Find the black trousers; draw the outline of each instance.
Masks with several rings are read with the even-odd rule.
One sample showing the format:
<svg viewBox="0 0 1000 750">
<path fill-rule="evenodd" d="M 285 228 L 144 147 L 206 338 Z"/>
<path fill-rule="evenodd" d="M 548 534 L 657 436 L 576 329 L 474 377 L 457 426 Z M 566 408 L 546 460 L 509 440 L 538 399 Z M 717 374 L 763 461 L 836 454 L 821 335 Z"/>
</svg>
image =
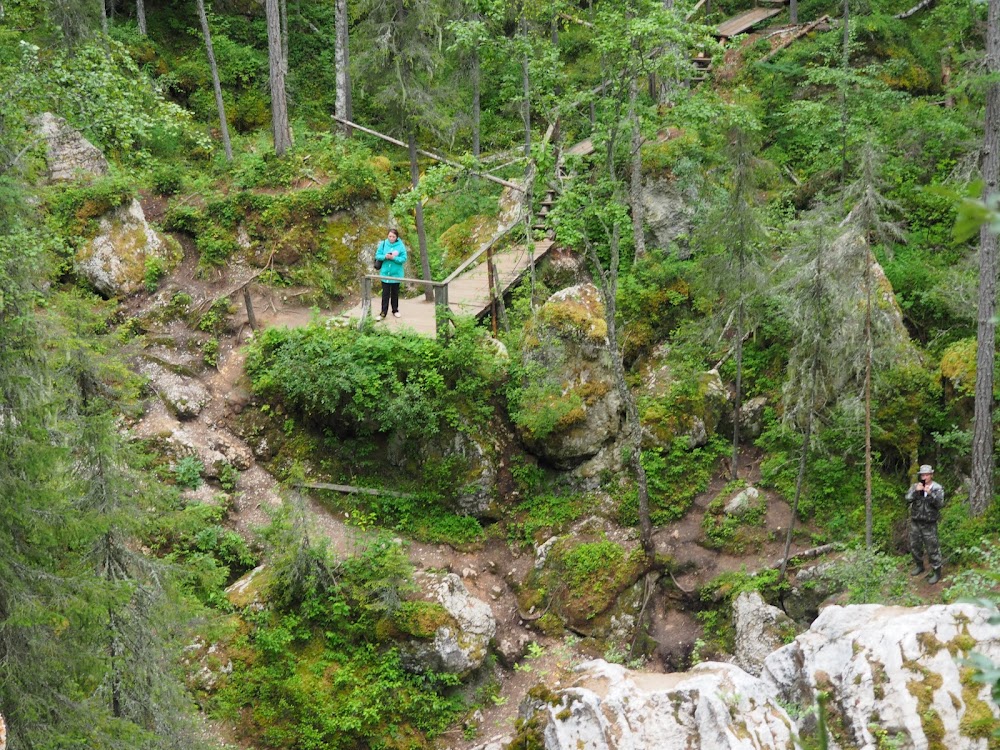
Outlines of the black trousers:
<svg viewBox="0 0 1000 750">
<path fill-rule="evenodd" d="M 382 281 L 381 316 L 385 317 L 389 310 L 391 300 L 392 312 L 399 312 L 399 294 L 400 282 L 388 282 Z"/>
</svg>

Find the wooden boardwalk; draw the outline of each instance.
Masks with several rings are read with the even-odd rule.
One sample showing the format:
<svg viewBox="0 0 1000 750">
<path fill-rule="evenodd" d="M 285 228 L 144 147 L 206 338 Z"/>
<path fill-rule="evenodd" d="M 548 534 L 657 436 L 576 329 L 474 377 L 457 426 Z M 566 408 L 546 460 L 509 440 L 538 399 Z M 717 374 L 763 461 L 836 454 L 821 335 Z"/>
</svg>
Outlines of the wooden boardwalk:
<svg viewBox="0 0 1000 750">
<path fill-rule="evenodd" d="M 727 39 L 746 32 L 756 25 L 782 12 L 783 7 L 773 7 L 771 8 L 755 8 L 727 20 L 718 26 L 716 34 L 719 38 Z"/>
<path fill-rule="evenodd" d="M 490 295 L 487 264 L 484 257 L 482 261 L 453 280 L 448 285 L 449 309 L 457 315 L 473 316 L 478 317 L 488 313 L 490 305 Z M 421 293 L 418 297 L 400 299 L 400 318 L 394 318 L 391 313 L 385 320 L 377 324 L 393 330 L 407 328 L 424 335 L 436 336 L 436 314 L 434 302 L 427 302 Z M 531 259 L 526 247 L 519 245 L 493 253 L 494 264 L 498 275 L 498 286 L 505 293 L 528 272 Z M 536 263 L 554 245 L 550 239 L 534 242 L 534 259 Z M 372 314 L 376 320 L 380 309 L 381 292 L 380 284 L 374 283 L 372 294 Z M 362 314 L 361 304 L 345 313 L 348 318 L 359 320 Z"/>
</svg>

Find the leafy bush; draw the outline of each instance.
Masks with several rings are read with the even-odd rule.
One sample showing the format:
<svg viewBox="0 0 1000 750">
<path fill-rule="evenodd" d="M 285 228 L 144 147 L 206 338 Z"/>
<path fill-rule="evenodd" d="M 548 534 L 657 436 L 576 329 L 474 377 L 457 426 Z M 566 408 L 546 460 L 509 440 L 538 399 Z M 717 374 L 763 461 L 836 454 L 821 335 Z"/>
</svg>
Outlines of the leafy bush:
<svg viewBox="0 0 1000 750">
<path fill-rule="evenodd" d="M 994 596 L 1000 584 L 1000 542 L 995 538 L 986 539 L 979 545 L 957 551 L 962 559 L 969 561 L 974 566 L 950 576 L 950 584 L 943 594 L 944 601 L 949 602 L 971 599 L 981 599 L 988 596 Z"/>
<path fill-rule="evenodd" d="M 469 325 L 460 325 L 451 340 L 439 341 L 414 334 L 358 332 L 352 328 L 328 329 L 319 325 L 295 329 L 268 329 L 254 342 L 248 353 L 246 367 L 255 392 L 263 396 L 280 397 L 299 413 L 348 435 L 396 434 L 402 438 L 427 438 L 448 427 L 455 429 L 471 424 L 481 424 L 494 415 L 490 399 L 497 387 L 503 370 L 491 347 L 482 344 L 484 334 Z"/>
<path fill-rule="evenodd" d="M 143 280 L 145 288 L 151 294 L 155 292 L 161 279 L 166 275 L 166 268 L 163 260 L 157 256 L 148 256 L 145 263 Z"/>
<path fill-rule="evenodd" d="M 273 587 L 275 611 L 250 616 L 247 631 L 237 637 L 229 652 L 235 654 L 233 674 L 212 699 L 213 710 L 235 722 L 239 732 L 265 747 L 326 748 L 330 750 L 388 747 L 387 738 L 394 737 L 404 747 L 426 747 L 429 739 L 443 732 L 463 708 L 461 699 L 448 693 L 455 680 L 452 676 L 406 672 L 392 641 L 381 640 L 397 630 L 384 624 L 401 620 L 402 595 L 410 588 L 410 566 L 398 546 L 381 539 L 359 551 L 357 555 L 336 562 L 323 548 L 301 544 L 301 537 L 284 535 L 274 538 L 279 549 L 290 550 L 276 561 Z M 410 605 L 407 612 L 430 615 L 439 613 Z"/>
<path fill-rule="evenodd" d="M 178 165 L 159 165 L 153 171 L 151 175 L 151 183 L 154 190 L 161 195 L 166 196 L 174 195 L 180 191 L 183 183 L 183 171 Z"/>
<path fill-rule="evenodd" d="M 188 489 L 197 489 L 202 483 L 202 473 L 204 470 L 204 466 L 200 460 L 192 456 L 187 456 L 178 460 L 175 464 L 173 470 L 174 477 L 176 484 L 180 487 Z"/>
<path fill-rule="evenodd" d="M 897 558 L 878 551 L 857 550 L 846 554 L 823 572 L 822 577 L 835 585 L 838 589 L 846 591 L 848 595 L 848 603 L 854 604 L 877 603 L 894 603 L 910 605 L 919 603 L 919 598 L 910 592 L 911 587 L 909 578 L 904 568 L 905 558 Z"/>
</svg>

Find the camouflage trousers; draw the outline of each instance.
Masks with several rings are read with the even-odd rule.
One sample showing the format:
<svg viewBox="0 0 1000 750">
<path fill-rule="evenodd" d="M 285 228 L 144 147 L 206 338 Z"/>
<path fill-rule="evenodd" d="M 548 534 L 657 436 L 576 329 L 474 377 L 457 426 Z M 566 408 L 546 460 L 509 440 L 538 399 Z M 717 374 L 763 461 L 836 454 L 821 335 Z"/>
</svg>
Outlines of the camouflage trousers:
<svg viewBox="0 0 1000 750">
<path fill-rule="evenodd" d="M 931 568 L 939 569 L 942 565 L 942 558 L 938 538 L 937 523 L 933 521 L 924 521 L 910 520 L 909 538 L 911 554 L 916 563 L 922 565 L 924 552 L 926 550 Z"/>
</svg>

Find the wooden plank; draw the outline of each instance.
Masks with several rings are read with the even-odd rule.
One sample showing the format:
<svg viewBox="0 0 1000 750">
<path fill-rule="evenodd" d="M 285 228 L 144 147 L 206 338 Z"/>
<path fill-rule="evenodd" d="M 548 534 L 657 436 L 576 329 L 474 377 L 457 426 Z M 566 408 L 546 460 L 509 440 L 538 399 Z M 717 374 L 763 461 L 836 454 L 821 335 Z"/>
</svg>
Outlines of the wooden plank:
<svg viewBox="0 0 1000 750">
<path fill-rule="evenodd" d="M 782 12 L 782 8 L 755 8 L 725 21 L 718 26 L 716 35 L 723 38 L 731 38 L 747 31 L 758 24 Z"/>
<path fill-rule="evenodd" d="M 565 151 L 565 155 L 582 156 L 587 156 L 594 153 L 595 149 L 592 140 L 588 138 L 574 145 Z"/>
<path fill-rule="evenodd" d="M 765 62 L 769 60 L 781 51 L 785 49 L 797 40 L 806 35 L 825 22 L 830 20 L 828 15 L 825 15 L 820 18 L 808 24 L 794 32 L 791 37 L 783 41 L 770 52 L 758 61 Z"/>
<path fill-rule="evenodd" d="M 400 498 L 409 498 L 414 497 L 414 495 L 406 493 L 345 485 L 320 482 L 304 482 L 294 485 L 300 488 L 329 490 L 339 492 L 345 494 L 363 494 L 375 496 L 386 496 Z"/>
</svg>

